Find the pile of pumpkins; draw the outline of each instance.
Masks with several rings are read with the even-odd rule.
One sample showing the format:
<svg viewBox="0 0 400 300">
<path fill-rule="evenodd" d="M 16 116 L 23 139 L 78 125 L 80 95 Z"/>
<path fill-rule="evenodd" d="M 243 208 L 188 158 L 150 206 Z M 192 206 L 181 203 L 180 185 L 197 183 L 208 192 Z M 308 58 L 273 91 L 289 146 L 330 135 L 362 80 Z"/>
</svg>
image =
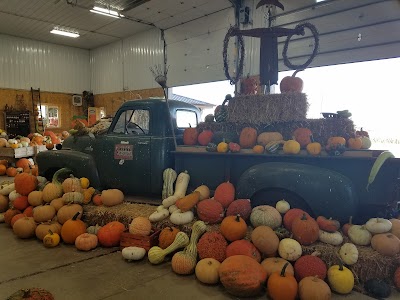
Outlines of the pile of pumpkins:
<svg viewBox="0 0 400 300">
<path fill-rule="evenodd" d="M 16 175 L 13 182 L 3 183 L 0 187 L 0 223 L 4 222 L 11 227 L 15 235 L 21 239 L 36 238 L 43 241 L 45 247 L 56 247 L 62 241 L 66 244 L 74 244 L 80 250 L 91 250 L 99 244 L 109 246 L 107 227 L 101 231 L 99 236 L 95 234 L 100 230 L 100 226 L 87 226 L 81 219 L 83 212 L 83 206 L 92 202 L 97 205 L 112 206 L 122 203 L 125 197 L 121 190 L 114 189 L 104 190 L 100 193 L 90 186 L 89 180 L 85 177 L 77 178 L 72 175 L 72 171 L 66 168 L 62 168 L 55 173 L 50 183 L 42 176 L 36 176 L 31 173 L 23 172 Z M 61 177 L 67 177 L 63 181 Z"/>
<path fill-rule="evenodd" d="M 246 127 L 242 129 L 239 138 L 239 143 L 228 141 L 222 141 L 217 143 L 213 143 L 214 132 L 208 129 L 199 133 L 196 128 L 185 128 L 183 136 L 184 145 L 199 145 L 206 146 L 206 150 L 212 152 L 226 153 L 227 152 L 236 153 L 243 149 L 251 149 L 255 153 L 276 153 L 281 147 L 284 154 L 299 154 L 301 149 L 306 149 L 307 153 L 311 155 L 319 155 L 324 147 L 318 142 L 313 140 L 313 136 L 311 130 L 307 128 L 297 128 L 292 134 L 292 139 L 285 141 L 281 133 L 277 132 L 263 132 L 258 134 L 257 129 L 250 127 Z M 346 147 L 353 150 L 364 149 L 369 149 L 371 146 L 371 141 L 367 132 L 362 130 L 356 131 L 354 136 L 347 140 L 341 136 L 330 137 L 325 144 L 325 150 L 332 155 L 339 155 L 345 151 Z"/>
<path fill-rule="evenodd" d="M 283 299 L 330 299 L 331 291 L 341 294 L 350 294 L 356 281 L 350 267 L 358 262 L 358 247 L 371 245 L 372 249 L 386 256 L 395 256 L 400 254 L 400 219 L 391 219 L 373 218 L 362 225 L 351 224 L 351 220 L 342 226 L 338 221 L 319 216 L 315 220 L 306 212 L 297 208 L 291 208 L 289 203 L 284 200 L 278 201 L 275 206 L 264 205 L 251 208 L 249 199 L 235 199 L 235 188 L 229 181 L 221 183 L 215 190 L 214 197 L 210 198 L 210 191 L 205 185 L 200 186 L 191 193 L 185 194 L 191 176 L 185 171 L 177 175 L 173 169 L 165 169 L 164 174 L 163 202 L 148 219 L 144 217 L 135 218 L 129 226 L 129 233 L 149 236 L 154 224 L 168 218 L 173 225 L 162 229 L 159 236 L 159 244 L 148 249 L 135 246 L 125 247 L 122 252 L 123 257 L 129 261 L 142 259 L 147 254 L 150 264 L 158 264 L 167 261 L 166 256 L 171 255 L 171 267 L 174 272 L 181 275 L 195 274 L 199 281 L 206 284 L 216 284 L 220 281 L 227 291 L 236 297 L 260 295 L 266 285 L 269 297 L 274 300 Z M 328 266 L 315 252 L 311 255 L 304 255 L 302 246 L 310 246 L 318 241 L 338 248 L 339 264 Z M 374 297 L 387 297 L 391 292 L 390 286 L 381 279 L 370 279 L 365 284 L 365 290 Z M 291 238 L 278 239 L 277 231 L 283 226 L 292 234 Z M 192 225 L 190 238 L 185 232 L 178 230 L 179 226 L 192 223 L 197 215 L 197 220 Z M 400 266 L 392 277 L 395 284 L 400 290 Z M 220 224 L 218 230 L 208 230 L 207 224 Z M 248 223 L 255 229 L 248 231 Z M 172 184 L 176 179 L 175 192 Z M 350 241 L 345 242 L 344 235 Z"/>
</svg>

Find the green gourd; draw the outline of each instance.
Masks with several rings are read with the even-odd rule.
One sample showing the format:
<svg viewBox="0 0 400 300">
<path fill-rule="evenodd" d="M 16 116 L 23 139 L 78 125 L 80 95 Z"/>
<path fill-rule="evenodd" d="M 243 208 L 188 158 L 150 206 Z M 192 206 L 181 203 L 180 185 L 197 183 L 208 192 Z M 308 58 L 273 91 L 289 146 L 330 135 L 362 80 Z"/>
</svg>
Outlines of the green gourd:
<svg viewBox="0 0 400 300">
<path fill-rule="evenodd" d="M 171 168 L 168 168 L 164 170 L 163 175 L 163 181 L 162 198 L 163 200 L 173 195 L 174 193 L 173 189 L 173 185 L 176 179 L 177 179 L 177 175 L 176 171 Z"/>
<path fill-rule="evenodd" d="M 186 233 L 182 232 L 179 232 L 176 236 L 173 243 L 165 249 L 163 249 L 157 246 L 153 246 L 148 252 L 148 256 L 150 263 L 155 264 L 159 264 L 163 262 L 165 258 L 165 256 L 171 253 L 180 248 L 182 248 L 189 244 L 189 238 Z"/>
<path fill-rule="evenodd" d="M 83 193 L 79 192 L 74 192 L 74 191 L 72 192 L 68 192 L 63 195 L 62 198 L 65 204 L 73 203 L 82 204 L 83 204 L 84 200 L 84 196 Z"/>
</svg>

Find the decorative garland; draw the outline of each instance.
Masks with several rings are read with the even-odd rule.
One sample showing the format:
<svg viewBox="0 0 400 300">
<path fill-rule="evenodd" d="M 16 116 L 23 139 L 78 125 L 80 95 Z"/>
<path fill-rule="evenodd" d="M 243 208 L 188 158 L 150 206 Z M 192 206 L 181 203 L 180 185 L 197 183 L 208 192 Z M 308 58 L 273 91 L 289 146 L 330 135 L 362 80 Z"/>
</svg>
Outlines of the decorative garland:
<svg viewBox="0 0 400 300">
<path fill-rule="evenodd" d="M 242 77 L 244 61 L 245 49 L 243 36 L 239 34 L 235 34 L 235 32 L 240 31 L 238 27 L 231 26 L 228 31 L 224 39 L 223 48 L 223 53 L 224 71 L 226 78 L 230 80 L 230 84 L 233 85 L 237 83 L 240 79 Z M 238 46 L 240 46 L 240 58 L 238 66 L 238 68 L 236 76 L 232 78 L 229 73 L 229 68 L 228 63 L 227 52 L 229 41 L 231 36 L 235 36 L 236 35 L 238 39 Z"/>
<path fill-rule="evenodd" d="M 284 62 L 285 65 L 289 68 L 293 70 L 297 70 L 298 71 L 306 69 L 311 63 L 316 56 L 318 52 L 319 44 L 319 34 L 315 26 L 310 23 L 306 22 L 307 23 L 302 23 L 296 26 L 295 29 L 303 30 L 303 32 L 305 28 L 308 28 L 311 32 L 314 38 L 315 42 L 313 51 L 310 57 L 304 64 L 298 65 L 293 65 L 289 60 L 287 56 L 287 53 L 290 40 L 292 38 L 293 34 L 287 36 L 287 37 L 283 50 L 282 55 Z"/>
</svg>

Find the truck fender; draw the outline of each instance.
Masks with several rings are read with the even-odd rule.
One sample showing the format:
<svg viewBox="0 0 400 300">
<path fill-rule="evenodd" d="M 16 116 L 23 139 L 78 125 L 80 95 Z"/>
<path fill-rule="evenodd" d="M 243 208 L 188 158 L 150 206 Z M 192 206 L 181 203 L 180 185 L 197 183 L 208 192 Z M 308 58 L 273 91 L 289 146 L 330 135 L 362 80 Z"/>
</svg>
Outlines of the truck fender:
<svg viewBox="0 0 400 300">
<path fill-rule="evenodd" d="M 56 151 L 46 151 L 38 153 L 36 159 L 37 163 L 39 167 L 39 174 L 49 179 L 50 180 L 52 176 L 58 169 L 63 168 L 70 168 L 77 177 L 85 177 L 89 179 L 91 186 L 97 189 L 101 187 L 101 184 L 96 164 L 92 156 L 88 154 L 77 151 L 71 150 L 58 150 Z"/>
<path fill-rule="evenodd" d="M 256 165 L 246 170 L 240 177 L 237 184 L 237 197 L 252 199 L 252 206 L 259 205 L 260 200 L 264 202 L 264 199 L 256 199 L 266 191 L 271 190 L 286 190 L 299 196 L 311 210 L 309 213 L 315 216 L 321 215 L 327 217 L 331 217 L 342 222 L 347 222 L 350 216 L 355 216 L 357 211 L 358 199 L 355 188 L 350 179 L 341 174 L 331 170 L 310 165 L 294 163 L 272 162 Z M 266 199 L 264 204 L 275 205 L 276 199 L 272 203 Z"/>
</svg>

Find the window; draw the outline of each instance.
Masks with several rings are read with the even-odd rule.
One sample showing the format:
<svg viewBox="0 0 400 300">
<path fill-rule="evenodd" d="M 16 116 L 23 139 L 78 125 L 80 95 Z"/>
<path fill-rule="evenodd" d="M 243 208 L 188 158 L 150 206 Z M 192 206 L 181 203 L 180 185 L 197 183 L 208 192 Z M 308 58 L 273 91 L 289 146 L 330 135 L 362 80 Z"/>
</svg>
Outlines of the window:
<svg viewBox="0 0 400 300">
<path fill-rule="evenodd" d="M 196 127 L 198 123 L 197 116 L 195 112 L 187 110 L 177 110 L 176 115 L 177 128 L 181 128 Z"/>
<path fill-rule="evenodd" d="M 56 128 L 61 126 L 60 117 L 60 112 L 58 107 L 57 106 L 49 105 L 41 105 L 41 114 L 43 118 L 44 123 L 43 121 L 45 127 L 50 128 Z M 38 104 L 38 110 L 40 110 L 40 106 Z"/>
<path fill-rule="evenodd" d="M 142 110 L 127 110 L 123 112 L 119 115 L 118 120 L 113 131 L 114 133 L 125 134 L 135 134 L 144 135 L 148 134 L 149 130 L 150 119 L 150 115 L 148 110 Z"/>
</svg>

